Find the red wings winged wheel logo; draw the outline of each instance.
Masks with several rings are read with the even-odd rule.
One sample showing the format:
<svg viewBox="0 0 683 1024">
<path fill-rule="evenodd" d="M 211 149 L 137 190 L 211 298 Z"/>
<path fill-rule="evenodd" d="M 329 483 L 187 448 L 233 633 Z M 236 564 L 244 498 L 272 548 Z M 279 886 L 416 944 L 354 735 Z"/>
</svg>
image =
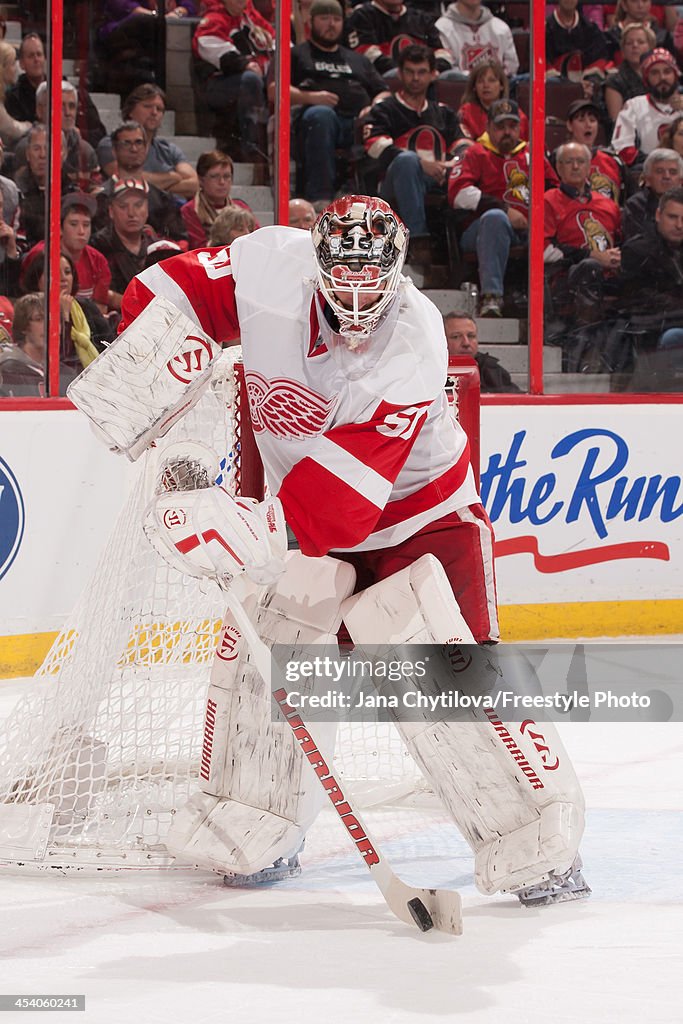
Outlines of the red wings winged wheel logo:
<svg viewBox="0 0 683 1024">
<path fill-rule="evenodd" d="M 301 383 L 287 378 L 275 378 L 269 380 L 256 372 L 247 372 L 246 377 L 246 386 L 254 432 L 259 433 L 266 430 L 276 437 L 292 440 L 301 440 L 319 435 L 323 432 L 338 402 L 338 396 L 327 399 Z"/>
</svg>

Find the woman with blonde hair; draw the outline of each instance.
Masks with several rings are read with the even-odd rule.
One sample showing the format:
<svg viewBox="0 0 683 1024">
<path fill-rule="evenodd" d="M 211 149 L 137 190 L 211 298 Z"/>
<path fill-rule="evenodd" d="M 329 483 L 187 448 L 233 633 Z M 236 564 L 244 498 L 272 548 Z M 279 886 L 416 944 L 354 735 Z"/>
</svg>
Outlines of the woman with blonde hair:
<svg viewBox="0 0 683 1024">
<path fill-rule="evenodd" d="M 0 41 L 0 136 L 4 145 L 11 148 L 31 127 L 31 122 L 19 121 L 15 120 L 8 112 L 5 106 L 5 94 L 9 86 L 15 84 L 18 76 L 19 68 L 15 48 L 10 44 L 4 41 Z"/>
<path fill-rule="evenodd" d="M 647 23 L 632 22 L 622 27 L 620 39 L 620 45 L 623 58 L 617 72 L 607 78 L 604 87 L 604 98 L 610 120 L 615 121 L 619 112 L 627 100 L 646 93 L 640 70 L 641 56 L 656 46 L 655 33 Z"/>
<path fill-rule="evenodd" d="M 252 213 L 249 209 L 229 208 L 222 211 L 216 219 L 211 229 L 208 242 L 210 247 L 231 245 L 236 238 L 253 232 L 258 226 Z"/>
<path fill-rule="evenodd" d="M 458 115 L 463 131 L 473 139 L 477 139 L 488 129 L 488 110 L 492 102 L 509 96 L 509 82 L 502 65 L 494 59 L 485 59 L 476 63 L 470 72 Z M 529 127 L 527 115 L 520 109 L 520 126 L 521 138 L 525 140 L 529 139 Z"/>
<path fill-rule="evenodd" d="M 655 35 L 655 45 L 667 48 L 673 52 L 673 42 L 672 33 L 678 20 L 678 16 L 674 6 L 663 7 L 661 21 L 654 17 L 652 0 L 618 0 L 613 17 L 610 21 L 611 27 L 607 33 L 608 38 L 612 38 L 615 48 L 619 46 L 622 32 L 626 26 L 637 23 L 647 25 Z"/>
</svg>

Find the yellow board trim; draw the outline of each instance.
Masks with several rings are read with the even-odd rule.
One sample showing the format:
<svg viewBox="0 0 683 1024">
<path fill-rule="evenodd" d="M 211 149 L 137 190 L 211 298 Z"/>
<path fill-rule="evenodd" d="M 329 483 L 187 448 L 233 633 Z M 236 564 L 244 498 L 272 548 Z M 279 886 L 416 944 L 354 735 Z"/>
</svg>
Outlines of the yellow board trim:
<svg viewBox="0 0 683 1024">
<path fill-rule="evenodd" d="M 499 611 L 501 635 L 505 641 L 540 641 L 548 639 L 574 639 L 578 638 L 667 635 L 683 633 L 683 600 L 652 600 L 642 601 L 588 602 L 500 606 Z M 0 637 L 0 679 L 32 675 L 40 665 L 57 635 L 56 631 Z"/>
</svg>

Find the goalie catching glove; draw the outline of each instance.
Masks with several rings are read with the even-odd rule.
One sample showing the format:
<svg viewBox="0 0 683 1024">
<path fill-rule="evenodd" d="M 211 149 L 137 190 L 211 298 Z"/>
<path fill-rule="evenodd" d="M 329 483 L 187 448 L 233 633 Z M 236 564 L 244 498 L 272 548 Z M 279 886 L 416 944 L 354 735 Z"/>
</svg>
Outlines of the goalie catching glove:
<svg viewBox="0 0 683 1024">
<path fill-rule="evenodd" d="M 276 497 L 260 502 L 246 498 L 235 499 L 219 486 L 210 486 L 198 490 L 174 491 L 157 495 L 148 506 L 143 516 L 143 527 L 148 540 L 166 562 L 184 574 L 198 578 L 211 578 L 225 586 L 237 575 L 244 573 L 257 584 L 271 584 L 282 574 L 287 546 L 286 527 L 281 502 Z"/>
</svg>

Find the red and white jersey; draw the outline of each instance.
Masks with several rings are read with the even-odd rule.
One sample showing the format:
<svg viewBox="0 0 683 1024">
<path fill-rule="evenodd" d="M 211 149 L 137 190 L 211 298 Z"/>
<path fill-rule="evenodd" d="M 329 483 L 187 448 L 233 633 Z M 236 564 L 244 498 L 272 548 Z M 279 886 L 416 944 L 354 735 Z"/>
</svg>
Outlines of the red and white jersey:
<svg viewBox="0 0 683 1024">
<path fill-rule="evenodd" d="M 611 145 L 625 163 L 630 164 L 634 162 L 639 152 L 647 154 L 662 145 L 661 139 L 664 131 L 671 123 L 678 112 L 668 103 L 657 101 L 649 94 L 634 97 L 627 101 L 617 115 Z"/>
<path fill-rule="evenodd" d="M 309 233 L 275 225 L 237 239 L 229 249 L 194 250 L 147 269 L 133 281 L 124 294 L 122 327 L 129 325 L 155 294 L 167 297 L 219 343 L 241 337 L 251 416 L 269 487 L 281 500 L 289 523 L 305 555 L 321 555 L 331 551 L 363 551 L 394 546 L 447 513 L 477 501 L 466 436 L 451 416 L 444 389 L 447 366 L 447 350 L 440 311 L 406 280 L 384 322 L 365 345 L 352 353 L 333 331 L 321 311 L 321 299 L 316 287 L 314 254 Z"/>
</svg>

